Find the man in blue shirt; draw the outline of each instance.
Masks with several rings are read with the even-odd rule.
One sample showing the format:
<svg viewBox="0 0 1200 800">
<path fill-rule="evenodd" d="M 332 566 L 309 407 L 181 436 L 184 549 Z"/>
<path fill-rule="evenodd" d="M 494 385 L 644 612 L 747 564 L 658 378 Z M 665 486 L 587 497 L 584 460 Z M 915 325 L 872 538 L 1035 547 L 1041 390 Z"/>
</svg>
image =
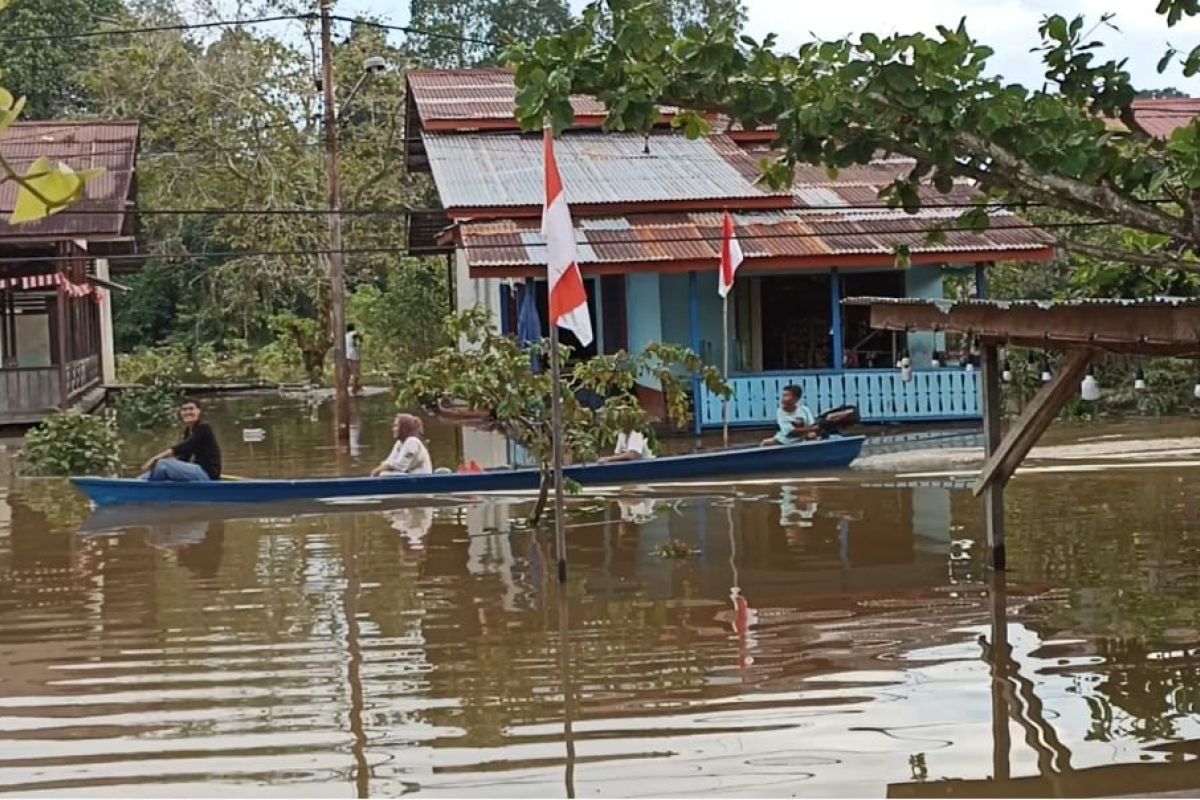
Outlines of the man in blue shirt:
<svg viewBox="0 0 1200 800">
<path fill-rule="evenodd" d="M 777 411 L 778 432 L 772 437 L 763 440 L 760 445 L 767 446 L 793 443 L 807 438 L 816 431 L 814 415 L 806 406 L 801 405 L 802 389 L 795 384 L 783 388 L 780 407 Z"/>
</svg>

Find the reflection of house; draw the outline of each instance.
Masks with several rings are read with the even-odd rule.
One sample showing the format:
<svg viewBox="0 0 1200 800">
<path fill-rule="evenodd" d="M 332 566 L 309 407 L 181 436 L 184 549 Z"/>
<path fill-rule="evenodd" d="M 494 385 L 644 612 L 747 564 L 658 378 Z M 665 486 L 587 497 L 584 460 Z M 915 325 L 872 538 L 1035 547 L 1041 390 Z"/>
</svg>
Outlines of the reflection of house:
<svg viewBox="0 0 1200 800">
<path fill-rule="evenodd" d="M 731 355 L 736 396 L 729 412 L 735 425 L 769 421 L 781 386 L 798 380 L 819 410 L 848 402 L 859 404 L 866 420 L 947 419 L 978 417 L 977 376 L 959 368 L 925 369 L 945 343 L 937 334 L 877 334 L 859 309 L 842 309 L 842 295 L 943 297 L 946 270 L 1006 260 L 1048 260 L 1050 238 L 1009 214 L 998 214 L 988 232 L 949 231 L 943 244 L 930 243 L 922 232 L 953 219 L 976 195 L 965 185 L 944 196 L 929 193 L 930 208 L 915 217 L 881 206 L 877 191 L 914 166 L 903 159 L 885 159 L 829 176 L 824 168 L 800 166 L 792 189 L 773 191 L 758 182 L 760 158 L 769 157 L 770 134 L 729 130 L 691 141 L 665 124 L 649 136 L 601 132 L 603 109 L 593 99 L 575 98 L 576 124 L 557 144 L 559 164 L 576 223 L 580 265 L 588 285 L 596 343 L 583 353 L 638 349 L 655 340 L 689 345 L 711 362 L 719 359 L 721 310 L 715 286 L 721 212 L 732 211 L 746 262 L 731 301 Z M 410 170 L 431 172 L 444 210 L 412 216 L 411 251 L 455 254 L 458 309 L 481 305 L 493 311 L 503 329 L 515 332 L 518 297 L 544 269 L 544 244 L 538 229 L 543 198 L 541 141 L 519 132 L 513 116 L 514 90 L 511 73 L 491 69 L 458 71 L 419 70 L 408 73 L 406 162 Z M 720 403 L 702 390 L 696 406 L 698 425 L 720 424 Z M 915 382 L 903 383 L 893 365 L 908 350 L 919 369 Z M 896 270 L 896 245 L 910 247 L 913 267 Z M 544 305 L 545 285 L 532 285 Z"/>
<path fill-rule="evenodd" d="M 36 422 L 50 408 L 99 402 L 103 383 L 115 380 L 109 271 L 109 259 L 134 252 L 133 219 L 127 212 L 136 195 L 135 165 L 139 131 L 136 123 L 42 122 L 16 124 L 0 142 L 0 152 L 22 174 L 41 155 L 63 163 L 78 171 L 103 166 L 106 173 L 89 183 L 84 199 L 47 220 L 13 227 L 7 223 L 18 189 L 11 181 L 0 185 L 0 424 Z"/>
</svg>

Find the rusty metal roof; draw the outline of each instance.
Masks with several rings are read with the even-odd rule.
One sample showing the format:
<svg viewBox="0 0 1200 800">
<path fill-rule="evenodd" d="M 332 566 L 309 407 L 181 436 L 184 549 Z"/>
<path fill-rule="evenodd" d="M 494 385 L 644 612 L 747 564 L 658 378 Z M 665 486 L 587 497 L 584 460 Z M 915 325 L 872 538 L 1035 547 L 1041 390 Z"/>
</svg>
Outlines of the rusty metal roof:
<svg viewBox="0 0 1200 800">
<path fill-rule="evenodd" d="M 914 255 L 946 254 L 960 260 L 989 261 L 1020 251 L 1025 257 L 1049 258 L 1054 239 L 1011 214 L 999 213 L 988 230 L 980 232 L 948 230 L 945 243 L 929 243 L 925 233 L 940 224 L 952 228 L 955 214 L 931 213 L 912 216 L 896 211 L 882 213 L 775 211 L 734 215 L 737 236 L 748 265 L 825 268 L 841 257 L 853 257 L 862 266 L 894 264 L 895 245 L 906 244 Z M 695 262 L 717 261 L 721 237 L 721 212 L 683 212 L 639 214 L 576 220 L 576 237 L 580 267 L 645 265 L 647 271 L 660 271 Z M 513 275 L 545 263 L 545 247 L 537 219 L 468 222 L 459 226 L 459 237 L 469 266 L 480 274 Z"/>
<path fill-rule="evenodd" d="M 63 211 L 45 220 L 14 227 L 6 222 L 14 206 L 18 187 L 11 181 L 0 184 L 0 241 L 50 241 L 80 239 L 110 239 L 123 236 L 126 204 L 131 201 L 139 133 L 138 123 L 132 122 L 27 122 L 14 125 L 0 142 L 0 150 L 13 167 L 23 173 L 43 154 L 78 171 L 103 166 L 106 173 L 88 183 L 85 198 Z"/>
<path fill-rule="evenodd" d="M 1135 119 L 1150 135 L 1163 139 L 1168 139 L 1176 129 L 1189 124 L 1200 115 L 1200 99 L 1186 98 L 1177 99 L 1147 99 L 1134 101 L 1133 110 Z"/>
<path fill-rule="evenodd" d="M 990 308 L 1004 310 L 1012 308 L 1046 310 L 1061 308 L 1103 307 L 1112 308 L 1171 308 L 1200 307 L 1200 297 L 1184 297 L 1162 296 L 1138 299 L 1104 298 L 1078 298 L 1059 300 L 1035 299 L 980 299 L 946 300 L 915 298 L 878 297 L 863 296 L 843 299 L 844 305 L 863 306 L 879 305 L 902 306 L 915 306 L 936 308 L 945 313 L 960 307 Z"/>
<path fill-rule="evenodd" d="M 727 137 L 719 135 L 691 140 L 679 133 L 662 132 L 646 137 L 634 134 L 585 132 L 570 132 L 556 141 L 556 152 L 568 202 L 574 205 L 672 203 L 703 200 L 762 203 L 776 208 L 791 205 L 787 191 L 776 192 L 755 184 L 757 161 Z M 490 208 L 540 208 L 544 199 L 543 147 L 541 136 L 424 133 L 423 138 L 433 176 L 443 207 L 452 210 Z"/>
<path fill-rule="evenodd" d="M 514 72 L 499 68 L 478 68 L 449 70 L 417 69 L 407 73 L 408 90 L 415 103 L 423 130 L 439 130 L 516 129 Z M 571 96 L 571 103 L 577 117 L 601 123 L 606 113 L 604 105 L 594 98 L 585 96 Z"/>
</svg>

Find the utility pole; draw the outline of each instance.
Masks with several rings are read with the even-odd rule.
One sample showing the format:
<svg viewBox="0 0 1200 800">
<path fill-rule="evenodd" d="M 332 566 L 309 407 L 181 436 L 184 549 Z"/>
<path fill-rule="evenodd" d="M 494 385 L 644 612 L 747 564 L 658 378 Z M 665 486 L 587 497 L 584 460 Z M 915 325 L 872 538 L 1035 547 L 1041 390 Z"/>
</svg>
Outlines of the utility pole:
<svg viewBox="0 0 1200 800">
<path fill-rule="evenodd" d="M 338 442 L 349 441 L 349 396 L 346 351 L 344 262 L 341 225 L 341 192 L 337 132 L 337 114 L 333 70 L 331 0 L 319 0 L 321 29 L 322 78 L 323 105 L 329 215 L 329 251 L 327 255 L 331 288 L 331 321 L 335 370 L 335 409 Z"/>
</svg>

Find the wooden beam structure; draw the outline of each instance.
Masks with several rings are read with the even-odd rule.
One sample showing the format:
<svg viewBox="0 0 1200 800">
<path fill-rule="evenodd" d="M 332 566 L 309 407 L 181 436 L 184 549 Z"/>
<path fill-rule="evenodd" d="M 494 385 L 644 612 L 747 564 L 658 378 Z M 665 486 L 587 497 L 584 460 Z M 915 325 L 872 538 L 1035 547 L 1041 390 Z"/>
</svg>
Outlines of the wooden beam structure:
<svg viewBox="0 0 1200 800">
<path fill-rule="evenodd" d="M 1039 391 L 1013 424 L 998 446 L 988 455 L 980 476 L 974 487 L 974 494 L 978 496 L 991 486 L 1004 487 L 1015 470 L 1069 399 L 1077 392 L 1092 356 L 1092 351 L 1085 349 L 1075 349 L 1068 352 L 1057 373 Z M 985 416 L 985 442 L 992 441 L 999 433 L 999 421 Z"/>
<path fill-rule="evenodd" d="M 871 328 L 897 332 L 926 331 L 958 333 L 979 339 L 982 344 L 982 407 L 984 422 L 985 462 L 973 489 L 983 502 L 983 525 L 993 570 L 1006 570 L 1003 491 L 1015 471 L 1070 398 L 1077 392 L 1090 361 L 1101 351 L 1150 357 L 1176 357 L 1200 359 L 1200 298 L 1162 298 L 1151 300 L 1078 300 L 1069 302 L 972 300 L 960 301 L 862 297 L 845 300 L 844 304 L 869 308 Z M 1065 352 L 1057 373 L 1042 388 L 1002 436 L 1002 402 L 999 349 L 1003 345 Z M 981 294 L 986 292 L 982 270 L 977 277 Z"/>
<path fill-rule="evenodd" d="M 985 343 L 982 350 L 982 405 L 984 428 L 984 443 L 985 459 L 992 460 L 999 450 L 1001 443 L 1003 411 L 1002 402 L 1000 361 L 998 347 L 990 343 Z M 992 484 L 985 489 L 983 501 L 983 524 L 993 568 L 1002 571 L 1006 569 L 1006 555 L 1004 529 L 1003 487 Z"/>
<path fill-rule="evenodd" d="M 960 302 L 874 298 L 850 298 L 846 304 L 870 307 L 871 326 L 879 330 L 957 332 L 976 336 L 985 341 L 1035 349 L 1063 350 L 1080 347 L 1152 357 L 1200 357 L 1200 300 L 1120 301 L 1078 301 L 1064 304 L 1036 301 L 974 301 Z"/>
</svg>

